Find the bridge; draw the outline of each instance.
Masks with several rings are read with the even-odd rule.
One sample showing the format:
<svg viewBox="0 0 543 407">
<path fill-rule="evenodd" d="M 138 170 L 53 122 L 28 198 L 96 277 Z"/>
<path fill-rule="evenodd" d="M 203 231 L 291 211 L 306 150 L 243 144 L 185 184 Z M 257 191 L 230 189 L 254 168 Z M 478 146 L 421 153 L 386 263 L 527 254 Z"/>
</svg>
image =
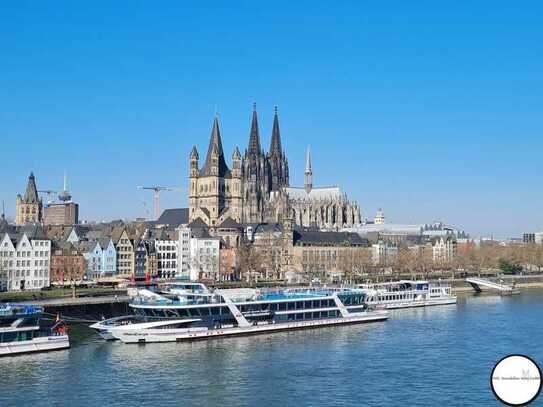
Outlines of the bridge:
<svg viewBox="0 0 543 407">
<path fill-rule="evenodd" d="M 509 295 L 518 292 L 513 285 L 509 285 L 492 281 L 485 279 L 475 277 L 471 277 L 464 280 L 467 282 L 473 287 L 475 291 L 480 292 L 482 291 L 482 287 L 497 291 L 504 295 Z"/>
</svg>

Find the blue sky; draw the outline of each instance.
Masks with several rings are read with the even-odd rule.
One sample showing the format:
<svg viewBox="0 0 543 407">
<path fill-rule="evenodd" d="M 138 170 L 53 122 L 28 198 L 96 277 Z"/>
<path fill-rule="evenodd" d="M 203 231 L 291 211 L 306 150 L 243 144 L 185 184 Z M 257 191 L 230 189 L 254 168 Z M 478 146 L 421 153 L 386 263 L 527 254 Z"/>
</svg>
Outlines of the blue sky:
<svg viewBox="0 0 543 407">
<path fill-rule="evenodd" d="M 371 217 L 382 206 L 389 221 L 406 223 L 441 221 L 464 228 L 474 235 L 512 236 L 543 229 L 543 136 L 543 40 L 542 7 L 539 2 L 451 2 L 325 2 L 67 2 L 46 3 L 15 1 L 0 5 L 0 199 L 5 200 L 7 216 L 13 217 L 16 194 L 24 192 L 27 175 L 33 169 L 41 189 L 60 188 L 65 170 L 74 197 L 81 205 L 81 218 L 100 220 L 145 216 L 144 200 L 150 211 L 152 194 L 137 190 L 136 185 L 155 184 L 186 187 L 189 150 L 196 143 L 202 155 L 208 141 L 214 109 L 218 108 L 226 156 L 230 157 L 234 144 L 243 149 L 247 146 L 252 102 L 258 105 L 262 142 L 268 148 L 274 104 L 279 107 L 282 138 L 291 165 L 291 184 L 302 184 L 305 148 L 311 144 L 315 185 L 338 184 L 360 203 L 364 216 Z M 162 208 L 186 205 L 185 193 L 162 193 Z"/>
</svg>

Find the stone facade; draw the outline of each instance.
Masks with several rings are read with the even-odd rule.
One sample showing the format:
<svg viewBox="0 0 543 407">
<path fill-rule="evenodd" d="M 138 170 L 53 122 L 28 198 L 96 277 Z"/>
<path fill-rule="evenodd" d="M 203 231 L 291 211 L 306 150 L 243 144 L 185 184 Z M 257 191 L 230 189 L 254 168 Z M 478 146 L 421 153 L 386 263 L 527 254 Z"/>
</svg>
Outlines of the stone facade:
<svg viewBox="0 0 543 407">
<path fill-rule="evenodd" d="M 282 222 L 283 218 L 292 218 L 297 225 L 325 229 L 335 229 L 361 224 L 360 210 L 357 203 L 348 199 L 338 186 L 326 187 L 313 187 L 311 161 L 309 151 L 306 159 L 305 186 L 298 188 L 289 186 L 289 167 L 286 154 L 282 147 L 277 109 L 275 111 L 269 152 L 265 153 L 261 146 L 257 113 L 255 108 L 252 114 L 248 146 L 242 157 L 236 146 L 232 158 L 232 170 L 226 165 L 220 133 L 218 119 L 214 119 L 209 146 L 203 167 L 199 168 L 199 156 L 196 147 L 192 149 L 189 159 L 190 172 L 189 179 L 189 216 L 191 221 L 201 218 L 209 227 L 216 228 L 229 218 L 240 224 Z"/>
<path fill-rule="evenodd" d="M 308 148 L 306 157 L 305 182 L 303 187 L 285 187 L 276 193 L 272 194 L 268 212 L 274 221 L 279 221 L 288 211 L 297 226 L 314 227 L 324 230 L 337 230 L 344 227 L 351 227 L 361 224 L 361 213 L 357 202 L 349 200 L 346 194 L 337 186 L 317 187 L 313 186 L 313 176 L 310 152 Z"/>
<path fill-rule="evenodd" d="M 242 158 L 239 148 L 235 147 L 232 156 L 232 170 L 227 166 L 224 154 L 218 120 L 214 118 L 208 149 L 203 167 L 199 168 L 199 155 L 195 146 L 192 150 L 189 159 L 189 218 L 191 222 L 200 217 L 208 226 L 215 227 L 230 218 L 239 223 L 262 222 L 267 219 L 267 204 L 271 192 L 288 185 L 288 165 L 286 154 L 282 151 L 277 111 L 275 112 L 270 151 L 266 154 L 261 147 L 256 108 L 253 112 L 248 146 Z"/>
<path fill-rule="evenodd" d="M 16 198 L 16 217 L 15 221 L 16 225 L 23 225 L 27 223 L 39 223 L 42 219 L 42 201 L 39 199 L 34 175 L 32 172 L 28 179 L 26 190 L 24 196 L 18 194 Z"/>
</svg>

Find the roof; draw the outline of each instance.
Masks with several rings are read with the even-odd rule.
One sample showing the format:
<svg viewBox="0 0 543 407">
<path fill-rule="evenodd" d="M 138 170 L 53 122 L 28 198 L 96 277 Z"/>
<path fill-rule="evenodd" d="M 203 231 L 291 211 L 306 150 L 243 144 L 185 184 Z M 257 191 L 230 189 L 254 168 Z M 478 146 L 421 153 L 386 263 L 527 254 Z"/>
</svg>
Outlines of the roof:
<svg viewBox="0 0 543 407">
<path fill-rule="evenodd" d="M 188 227 L 191 229 L 207 229 L 208 227 L 206 223 L 199 217 L 197 218 L 188 224 Z"/>
<path fill-rule="evenodd" d="M 182 224 L 187 224 L 189 221 L 189 208 L 170 208 L 172 209 L 167 209 L 163 211 L 158 220 L 154 223 L 158 225 L 167 225 L 176 227 Z"/>
<path fill-rule="evenodd" d="M 381 234 L 403 234 L 407 235 L 409 234 L 418 235 L 422 235 L 422 225 L 412 224 L 414 225 L 404 224 L 392 224 L 387 223 L 383 224 L 367 224 L 355 227 L 349 228 L 344 228 L 343 231 L 354 232 L 361 234 L 366 234 L 372 232 L 378 232 Z"/>
<path fill-rule="evenodd" d="M 241 224 L 240 224 L 236 221 L 230 217 L 227 217 L 218 227 L 218 228 L 229 229 L 241 229 L 243 228 Z"/>
<path fill-rule="evenodd" d="M 357 233 L 343 232 L 334 232 L 310 230 L 299 229 L 294 231 L 294 244 L 298 246 L 306 245 L 311 246 L 339 246 L 343 245 L 348 246 L 360 246 L 365 247 L 369 246 L 368 240 L 360 237 Z"/>
<path fill-rule="evenodd" d="M 205 162 L 202 168 L 198 174 L 202 177 L 211 176 L 212 162 L 213 156 L 218 156 L 218 176 L 222 178 L 228 178 L 230 175 L 230 171 L 226 163 L 223 150 L 218 121 L 217 117 L 214 117 L 213 125 L 209 144 Z"/>
<path fill-rule="evenodd" d="M 321 200 L 340 199 L 344 197 L 344 196 L 339 187 L 335 186 L 330 186 L 328 187 L 313 187 L 308 194 L 304 187 L 286 187 L 285 190 L 291 200 Z"/>
</svg>

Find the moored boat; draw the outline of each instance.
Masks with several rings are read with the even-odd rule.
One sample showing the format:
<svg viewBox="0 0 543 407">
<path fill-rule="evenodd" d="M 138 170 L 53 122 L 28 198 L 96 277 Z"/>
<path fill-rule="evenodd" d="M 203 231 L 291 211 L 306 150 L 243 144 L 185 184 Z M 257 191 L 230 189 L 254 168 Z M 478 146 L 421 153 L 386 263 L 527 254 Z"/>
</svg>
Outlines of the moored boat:
<svg viewBox="0 0 543 407">
<path fill-rule="evenodd" d="M 359 289 L 309 289 L 301 290 L 265 291 L 253 290 L 252 293 L 241 295 L 230 290 L 217 290 L 196 296 L 191 292 L 180 295 L 175 299 L 171 299 L 157 295 L 152 296 L 146 295 L 136 297 L 129 305 L 137 315 L 147 318 L 147 322 L 116 326 L 110 329 L 110 334 L 125 343 L 169 342 L 211 338 L 216 337 L 253 334 L 286 330 L 313 328 L 323 326 L 384 321 L 389 317 L 387 311 L 374 309 L 365 302 L 366 293 Z"/>
<path fill-rule="evenodd" d="M 45 326 L 41 320 L 43 313 L 43 308 L 31 305 L 5 304 L 0 304 L 0 356 L 65 349 L 70 347 L 69 339 L 64 322 L 58 319 L 50 326 Z"/>
<path fill-rule="evenodd" d="M 422 280 L 415 281 L 411 280 L 401 280 L 394 282 L 390 282 L 358 285 L 357 287 L 363 290 L 366 294 L 366 301 L 369 305 L 382 306 L 387 309 L 392 309 L 418 307 L 441 305 L 456 304 L 457 300 L 456 296 L 452 294 L 451 286 L 439 283 L 433 283 Z"/>
</svg>

